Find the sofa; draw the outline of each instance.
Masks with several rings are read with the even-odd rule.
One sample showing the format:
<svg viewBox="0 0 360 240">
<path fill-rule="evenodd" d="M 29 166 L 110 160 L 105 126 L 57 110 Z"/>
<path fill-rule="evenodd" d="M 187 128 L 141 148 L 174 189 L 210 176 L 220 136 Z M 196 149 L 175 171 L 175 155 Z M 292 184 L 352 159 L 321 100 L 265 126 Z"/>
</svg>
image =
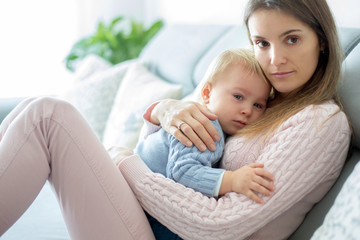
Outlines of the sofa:
<svg viewBox="0 0 360 240">
<path fill-rule="evenodd" d="M 192 92 L 201 79 L 206 69 L 213 57 L 223 50 L 232 47 L 248 47 L 249 43 L 245 27 L 241 25 L 189 25 L 182 24 L 166 26 L 157 34 L 143 50 L 138 59 L 128 61 L 112 66 L 103 60 L 95 56 L 89 56 L 80 63 L 74 76 L 72 88 L 59 96 L 73 103 L 84 116 L 107 148 L 116 142 L 132 148 L 141 134 L 142 121 L 141 117 L 144 110 L 151 102 L 166 98 L 182 99 L 191 97 Z M 334 239 L 330 236 L 342 236 L 338 239 L 352 239 L 344 236 L 359 236 L 360 222 L 360 209 L 359 184 L 360 167 L 358 163 L 360 156 L 360 29 L 348 28 L 340 28 L 339 33 L 345 56 L 342 80 L 339 88 L 345 110 L 351 122 L 353 130 L 353 139 L 347 160 L 339 178 L 335 184 L 320 202 L 315 205 L 298 228 L 289 238 L 293 240 L 316 239 Z M 5 240 L 24 239 L 69 239 L 67 231 L 55 198 L 48 183 L 47 183 L 31 206 L 17 222 L 0 238 Z M 0 99 L 0 121 L 17 105 L 22 98 Z M 348 219 L 346 226 L 340 217 Z M 125 136 L 127 140 L 123 142 L 119 136 Z M 351 200 L 353 204 L 346 204 L 347 200 Z"/>
</svg>

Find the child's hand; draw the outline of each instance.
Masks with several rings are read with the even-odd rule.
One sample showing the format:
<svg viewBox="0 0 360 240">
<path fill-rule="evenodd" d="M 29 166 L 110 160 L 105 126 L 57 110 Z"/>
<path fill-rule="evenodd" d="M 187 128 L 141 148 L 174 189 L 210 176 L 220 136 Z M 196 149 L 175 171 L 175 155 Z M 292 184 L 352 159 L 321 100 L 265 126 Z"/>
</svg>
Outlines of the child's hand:
<svg viewBox="0 0 360 240">
<path fill-rule="evenodd" d="M 269 197 L 275 189 L 275 187 L 272 183 L 274 180 L 274 176 L 269 172 L 264 169 L 263 170 L 264 164 L 260 163 L 254 163 L 247 166 L 242 167 L 234 171 L 226 171 L 224 175 L 222 184 L 220 190 L 221 195 L 227 192 L 234 192 L 243 194 L 258 203 L 264 203 L 263 199 L 258 196 L 259 193 Z"/>
<path fill-rule="evenodd" d="M 117 147 L 113 146 L 115 147 L 111 147 L 108 151 L 109 154 L 116 166 L 118 166 L 123 159 L 129 156 L 133 155 L 133 153 L 132 149 L 124 147 Z"/>
<path fill-rule="evenodd" d="M 264 203 L 263 199 L 258 196 L 257 192 L 266 196 L 270 196 L 275 189 L 275 186 L 270 182 L 274 181 L 274 176 L 269 172 L 264 169 L 263 170 L 264 164 L 260 163 L 255 163 L 245 166 L 233 172 L 232 188 L 234 192 L 241 193 L 247 196 L 251 199 L 258 203 Z"/>
</svg>

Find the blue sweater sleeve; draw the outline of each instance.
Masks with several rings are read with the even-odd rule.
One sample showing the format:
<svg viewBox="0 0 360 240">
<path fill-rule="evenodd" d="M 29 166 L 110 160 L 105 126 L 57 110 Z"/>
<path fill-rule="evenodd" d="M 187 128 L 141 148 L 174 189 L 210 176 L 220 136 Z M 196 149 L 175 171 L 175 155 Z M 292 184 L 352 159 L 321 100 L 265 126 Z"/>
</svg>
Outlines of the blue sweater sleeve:
<svg viewBox="0 0 360 240">
<path fill-rule="evenodd" d="M 225 170 L 217 168 L 213 168 L 213 166 L 218 164 L 223 154 L 225 142 L 224 139 L 224 135 L 218 121 L 211 121 L 216 128 L 220 135 L 220 140 L 216 142 L 216 150 L 213 152 L 207 149 L 204 153 L 200 151 L 194 146 L 190 148 L 185 146 L 176 139 L 176 138 L 169 134 L 170 149 L 168 163 L 166 169 L 166 176 L 186 186 L 204 194 L 205 195 L 210 197 L 214 196 L 217 186 L 219 180 Z"/>
</svg>

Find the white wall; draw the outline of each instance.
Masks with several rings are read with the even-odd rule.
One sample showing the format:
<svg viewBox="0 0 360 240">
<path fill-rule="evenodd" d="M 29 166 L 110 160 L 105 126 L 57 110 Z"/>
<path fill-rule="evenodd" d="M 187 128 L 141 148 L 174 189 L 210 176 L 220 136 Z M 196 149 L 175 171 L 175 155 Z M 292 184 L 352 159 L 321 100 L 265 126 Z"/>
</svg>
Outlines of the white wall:
<svg viewBox="0 0 360 240">
<path fill-rule="evenodd" d="M 0 28 L 1 32 L 0 41 L 0 97 L 27 96 L 61 93 L 71 82 L 71 75 L 66 71 L 63 61 L 74 42 L 80 38 L 93 32 L 99 20 L 108 22 L 116 16 L 121 15 L 129 16 L 137 20 L 148 24 L 162 17 L 167 24 L 184 23 L 241 24 L 243 7 L 248 0 L 50 0 L 0 0 Z M 339 26 L 360 27 L 360 0 L 328 0 Z"/>
<path fill-rule="evenodd" d="M 77 19 L 78 35 L 79 37 L 93 33 L 96 28 L 98 21 L 102 21 L 108 23 L 114 18 L 123 15 L 134 19 L 138 21 L 144 22 L 146 17 L 144 12 L 147 4 L 143 3 L 149 0 L 74 0 L 77 5 Z"/>
<path fill-rule="evenodd" d="M 63 63 L 63 59 L 75 40 L 76 30 L 73 23 L 75 16 L 75 8 L 73 0 L 0 0 L 0 60 L 0 97 L 29 96 L 43 94 L 52 94 L 65 87 L 70 82 L 68 73 L 64 70 Z"/>
<path fill-rule="evenodd" d="M 170 24 L 179 23 L 202 23 L 225 24 L 238 24 L 242 23 L 243 9 L 247 1 L 248 0 L 171 0 L 157 0 L 160 11 L 157 13 Z M 360 0 L 328 0 L 328 3 L 332 10 L 336 20 L 339 26 L 356 27 L 360 27 Z"/>
<path fill-rule="evenodd" d="M 359 28 L 360 26 L 360 1 L 358 0 L 327 0 L 328 3 L 335 17 L 336 23 L 337 21 L 338 26 L 351 27 L 355 27 Z"/>
</svg>

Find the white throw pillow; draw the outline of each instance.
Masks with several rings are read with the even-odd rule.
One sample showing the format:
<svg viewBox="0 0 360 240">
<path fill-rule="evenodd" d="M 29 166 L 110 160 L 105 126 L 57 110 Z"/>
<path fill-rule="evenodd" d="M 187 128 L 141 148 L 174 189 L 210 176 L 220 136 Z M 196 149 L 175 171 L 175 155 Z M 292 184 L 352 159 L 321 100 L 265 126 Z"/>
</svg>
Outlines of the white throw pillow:
<svg viewBox="0 0 360 240">
<path fill-rule="evenodd" d="M 176 99 L 180 99 L 182 94 L 182 86 L 171 84 L 152 74 L 143 66 L 139 62 L 130 67 L 123 80 L 120 86 L 104 132 L 103 143 L 107 149 L 113 146 L 120 146 L 127 147 L 132 149 L 136 146 L 143 123 L 142 115 L 149 105 L 159 100 L 169 98 Z"/>
<path fill-rule="evenodd" d="M 112 64 L 107 61 L 99 56 L 92 54 L 91 54 L 87 56 L 76 66 L 75 76 L 75 80 L 78 81 L 86 81 L 89 77 L 95 73 L 104 71 L 112 66 Z"/>
<path fill-rule="evenodd" d="M 107 120 L 111 111 L 114 100 L 120 84 L 126 72 L 131 64 L 138 60 L 132 60 L 117 64 L 103 71 L 97 71 L 90 76 L 83 80 L 74 82 L 73 86 L 64 94 L 64 98 L 74 105 L 85 118 L 100 140 L 102 140 L 103 134 Z"/>
</svg>

